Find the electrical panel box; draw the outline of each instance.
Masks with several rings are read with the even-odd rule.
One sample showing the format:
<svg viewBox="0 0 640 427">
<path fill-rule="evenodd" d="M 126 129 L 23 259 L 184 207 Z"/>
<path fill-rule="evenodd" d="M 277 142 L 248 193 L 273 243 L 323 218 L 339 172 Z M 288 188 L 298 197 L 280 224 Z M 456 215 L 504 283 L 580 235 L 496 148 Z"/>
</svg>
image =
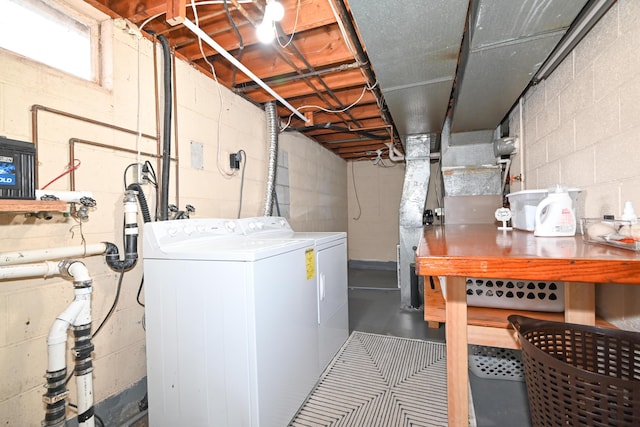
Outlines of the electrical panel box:
<svg viewBox="0 0 640 427">
<path fill-rule="evenodd" d="M 14 140 L 2 137 L 0 137 L 0 199 L 22 199 L 35 200 L 35 147 L 33 143 Z"/>
</svg>

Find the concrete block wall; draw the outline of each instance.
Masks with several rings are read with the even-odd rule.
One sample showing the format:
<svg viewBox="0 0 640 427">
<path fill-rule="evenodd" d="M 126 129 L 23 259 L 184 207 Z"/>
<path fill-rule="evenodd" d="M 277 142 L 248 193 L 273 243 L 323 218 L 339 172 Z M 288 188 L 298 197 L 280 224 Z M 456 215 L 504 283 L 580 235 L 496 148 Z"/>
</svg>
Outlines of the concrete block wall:
<svg viewBox="0 0 640 427">
<path fill-rule="evenodd" d="M 404 163 L 399 163 L 393 166 L 392 162 L 385 160 L 386 167 L 375 165 L 370 161 L 349 162 L 347 176 L 349 200 L 348 218 L 349 224 L 349 260 L 366 261 L 397 262 L 397 246 L 399 242 L 399 211 L 405 170 Z"/>
<path fill-rule="evenodd" d="M 317 143 L 309 144 L 307 138 L 296 132 L 285 132 L 280 134 L 279 141 L 279 147 L 286 154 L 289 176 L 289 182 L 290 212 L 289 221 L 294 230 L 317 231 L 347 231 L 348 227 L 347 204 L 347 163 Z"/>
<path fill-rule="evenodd" d="M 242 149 L 247 153 L 242 217 L 262 214 L 266 180 L 268 152 L 264 111 L 216 85 L 212 79 L 177 59 L 175 125 L 172 137 L 172 155 L 179 160 L 172 162 L 170 201 L 182 209 L 188 203 L 196 207 L 196 217 L 237 217 L 241 177 L 239 173 L 230 175 L 228 154 Z M 147 39 L 139 40 L 105 17 L 106 36 L 101 47 L 111 58 L 105 86 L 72 77 L 0 49 L 0 135 L 31 142 L 32 105 L 37 104 L 133 130 L 152 135 L 156 135 L 156 110 L 153 52 L 157 48 L 158 66 L 162 69 L 162 52 Z M 81 143 L 75 144 L 75 157 L 82 163 L 75 173 L 76 189 L 92 191 L 97 203 L 88 220 L 82 223 L 58 213 L 49 222 L 22 214 L 0 214 L 0 253 L 21 250 L 71 246 L 108 241 L 118 244 L 122 254 L 123 190 L 123 172 L 130 163 L 149 160 L 160 174 L 155 158 L 127 153 L 124 148 L 156 153 L 156 141 L 86 123 L 57 114 L 38 112 L 39 187 L 64 172 L 68 162 L 70 137 L 109 145 L 112 149 Z M 0 280 L 0 364 L 4 378 L 0 383 L 0 426 L 38 426 L 44 415 L 42 398 L 47 359 L 46 336 L 53 321 L 74 297 L 71 282 L 59 277 Z M 306 138 L 287 134 L 280 138 L 289 158 L 292 223 L 298 231 L 325 230 L 347 231 L 346 162 Z M 142 275 L 142 265 L 140 261 L 133 270 L 124 275 L 119 303 L 108 323 L 95 339 L 94 366 L 94 399 L 98 403 L 137 384 L 146 374 L 143 319 L 144 309 L 135 301 Z M 93 302 L 94 330 L 106 315 L 114 299 L 120 274 L 107 268 L 102 255 L 83 258 L 93 279 Z M 202 168 L 191 167 L 191 141 L 202 144 Z M 50 185 L 50 189 L 69 190 L 69 180 L 67 176 Z M 151 186 L 145 186 L 145 195 L 152 211 L 156 201 Z M 71 402 L 76 402 L 73 380 L 69 385 Z"/>
<path fill-rule="evenodd" d="M 581 188 L 582 205 L 580 214 L 589 217 L 599 217 L 605 214 L 621 215 L 625 200 L 631 201 L 640 213 L 640 95 L 640 57 L 637 53 L 640 48 L 640 2 L 633 0 L 618 0 L 548 79 L 533 87 L 525 94 L 522 112 L 517 108 L 512 112 L 510 127 L 512 134 L 520 134 L 520 115 L 522 117 L 525 189 L 544 188 L 559 183 Z M 623 328 L 640 330 L 640 286 L 598 286 L 597 295 L 598 313 Z M 512 175 L 518 175 L 521 171 L 520 153 L 514 158 Z M 512 192 L 523 188 L 516 182 L 512 187 Z"/>
</svg>

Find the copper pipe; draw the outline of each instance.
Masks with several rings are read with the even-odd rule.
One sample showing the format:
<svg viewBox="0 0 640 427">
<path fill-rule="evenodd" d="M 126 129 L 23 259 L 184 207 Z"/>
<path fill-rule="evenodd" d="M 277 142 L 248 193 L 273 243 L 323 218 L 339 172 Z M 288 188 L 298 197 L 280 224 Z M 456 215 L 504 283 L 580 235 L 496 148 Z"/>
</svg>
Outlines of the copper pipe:
<svg viewBox="0 0 640 427">
<path fill-rule="evenodd" d="M 322 93 L 328 94 L 331 99 L 336 103 L 338 107 L 343 107 L 345 106 L 335 93 L 318 74 L 313 78 L 315 78 L 325 90 L 322 92 L 317 89 L 307 78 L 303 79 L 308 83 L 309 87 L 313 89 L 316 95 L 324 102 L 331 107 L 331 104 Z M 308 72 L 315 73 L 317 69 L 311 65 L 300 51 L 296 47 L 292 40 L 289 46 L 294 53 L 303 63 L 308 71 Z M 360 126 L 360 122 L 352 114 L 349 110 L 334 114 L 341 118 L 339 119 L 348 126 L 348 122 L 352 122 Z M 276 25 L 277 33 L 284 33 L 280 25 Z M 295 69 L 298 74 L 302 74 L 302 71 L 294 65 L 290 65 Z M 343 119 L 342 114 L 346 115 L 350 120 Z"/>
<path fill-rule="evenodd" d="M 144 152 L 132 149 L 102 143 L 76 138 L 71 138 L 69 141 L 69 160 L 70 164 L 73 164 L 75 157 L 75 144 L 82 144 L 96 147 L 118 151 L 133 154 L 138 154 L 153 158 L 161 158 L 163 155 L 156 153 Z M 70 190 L 75 192 L 75 170 L 70 171 Z M 171 160 L 177 162 L 178 158 L 171 158 Z"/>
<path fill-rule="evenodd" d="M 70 113 L 40 105 L 36 104 L 31 106 L 32 118 L 32 138 L 35 148 L 34 160 L 35 170 L 34 178 L 36 186 L 39 189 L 38 172 L 38 143 L 39 139 L 38 130 L 38 111 L 43 111 L 58 115 L 83 122 L 100 126 L 126 133 L 134 135 L 138 135 L 138 131 L 128 129 L 118 126 Z M 160 140 L 157 136 L 150 135 L 141 133 L 140 136 L 146 138 L 154 140 Z"/>
<path fill-rule="evenodd" d="M 264 79 L 264 82 L 268 84 L 279 84 L 312 77 L 316 77 L 325 74 L 349 70 L 363 67 L 365 65 L 354 62 L 355 63 L 345 64 L 339 66 L 326 69 L 322 69 L 311 72 L 294 75 L 287 77 L 276 77 L 269 79 Z M 237 86 L 232 90 L 236 93 L 242 93 L 253 90 L 257 90 L 259 86 L 251 81 Z"/>
</svg>

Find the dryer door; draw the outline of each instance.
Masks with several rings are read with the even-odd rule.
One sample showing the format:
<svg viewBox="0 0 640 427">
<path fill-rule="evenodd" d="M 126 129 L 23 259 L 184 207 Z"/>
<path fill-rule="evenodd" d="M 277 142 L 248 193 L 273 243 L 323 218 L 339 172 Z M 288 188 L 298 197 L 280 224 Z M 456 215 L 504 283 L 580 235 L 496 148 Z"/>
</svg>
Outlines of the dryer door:
<svg viewBox="0 0 640 427">
<path fill-rule="evenodd" d="M 318 308 L 320 363 L 320 371 L 324 369 L 344 343 L 348 337 L 348 281 L 346 240 L 338 240 L 335 245 L 317 250 Z"/>
</svg>

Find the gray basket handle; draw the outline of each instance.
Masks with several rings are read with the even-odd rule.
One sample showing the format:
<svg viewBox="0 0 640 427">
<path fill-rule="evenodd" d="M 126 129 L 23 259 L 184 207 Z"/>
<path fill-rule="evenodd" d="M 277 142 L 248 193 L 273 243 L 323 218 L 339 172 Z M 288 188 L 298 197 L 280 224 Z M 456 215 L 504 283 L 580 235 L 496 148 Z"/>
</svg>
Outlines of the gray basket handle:
<svg viewBox="0 0 640 427">
<path fill-rule="evenodd" d="M 507 319 L 511 324 L 514 329 L 519 333 L 520 333 L 520 329 L 522 325 L 521 325 L 525 319 L 523 316 L 517 315 L 509 315 Z"/>
</svg>

